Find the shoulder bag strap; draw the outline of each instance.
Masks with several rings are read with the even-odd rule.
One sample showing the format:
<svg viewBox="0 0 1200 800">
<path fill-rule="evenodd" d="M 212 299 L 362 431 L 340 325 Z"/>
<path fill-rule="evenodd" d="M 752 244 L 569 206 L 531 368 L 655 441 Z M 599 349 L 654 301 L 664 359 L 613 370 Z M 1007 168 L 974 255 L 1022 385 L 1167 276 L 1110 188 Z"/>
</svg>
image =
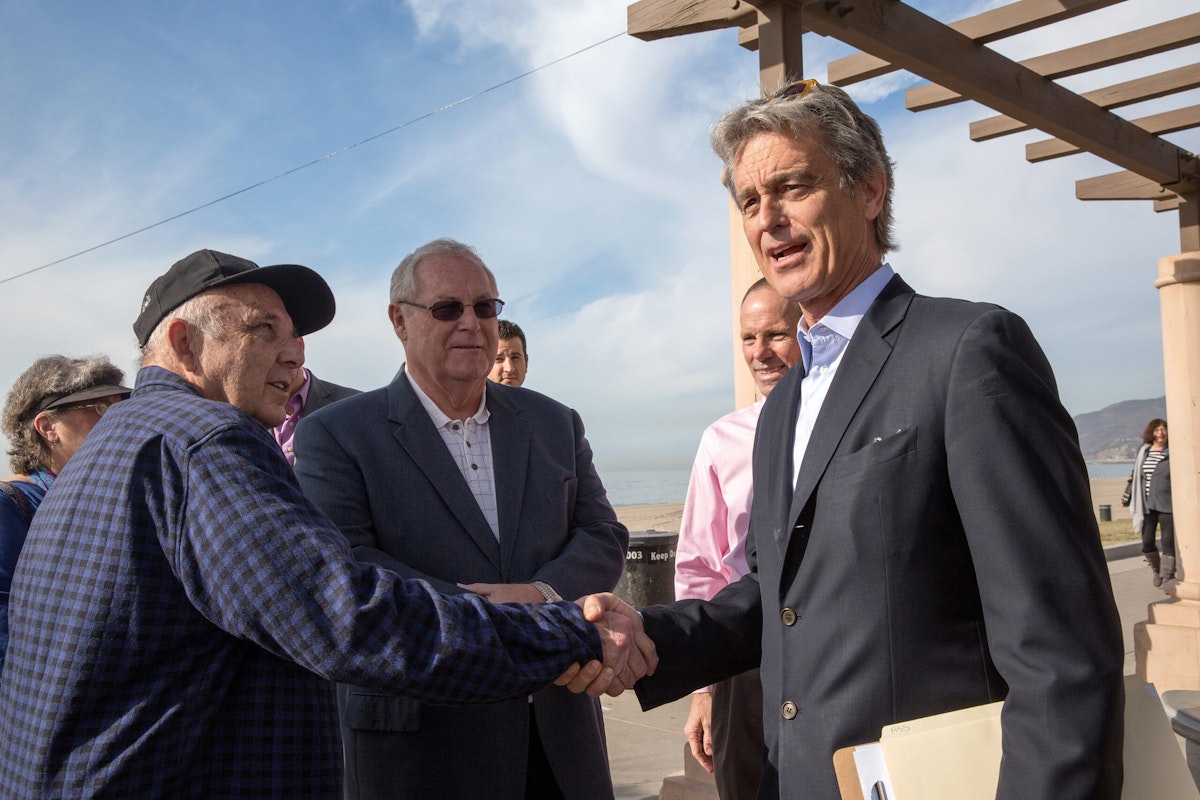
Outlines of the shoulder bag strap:
<svg viewBox="0 0 1200 800">
<path fill-rule="evenodd" d="M 0 481 L 0 491 L 11 498 L 16 505 L 27 526 L 32 522 L 33 510 L 30 506 L 29 501 L 24 492 L 12 485 L 7 481 Z"/>
</svg>

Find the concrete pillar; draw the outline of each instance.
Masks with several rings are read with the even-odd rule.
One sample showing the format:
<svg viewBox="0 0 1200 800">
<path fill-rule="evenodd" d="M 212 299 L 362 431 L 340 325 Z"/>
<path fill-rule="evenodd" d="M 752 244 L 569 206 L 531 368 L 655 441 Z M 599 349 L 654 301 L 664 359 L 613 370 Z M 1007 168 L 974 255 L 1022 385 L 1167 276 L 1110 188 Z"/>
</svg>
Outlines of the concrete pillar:
<svg viewBox="0 0 1200 800">
<path fill-rule="evenodd" d="M 1158 281 L 1162 319 L 1167 416 L 1171 457 L 1172 501 L 1175 521 L 1178 581 L 1170 588 L 1172 598 L 1149 605 L 1147 621 L 1135 625 L 1135 657 L 1137 673 L 1161 691 L 1179 689 L 1200 690 L 1200 457 L 1200 340 L 1200 252 L 1189 252 L 1159 260 Z"/>
</svg>

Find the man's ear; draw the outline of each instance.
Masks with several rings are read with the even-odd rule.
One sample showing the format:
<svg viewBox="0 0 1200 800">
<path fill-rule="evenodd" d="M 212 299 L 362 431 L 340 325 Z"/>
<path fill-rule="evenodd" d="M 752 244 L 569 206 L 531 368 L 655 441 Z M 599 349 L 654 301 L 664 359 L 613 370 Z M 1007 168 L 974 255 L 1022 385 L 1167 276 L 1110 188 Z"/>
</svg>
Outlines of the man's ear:
<svg viewBox="0 0 1200 800">
<path fill-rule="evenodd" d="M 398 338 L 402 343 L 406 343 L 407 339 L 407 332 L 404 314 L 398 303 L 390 303 L 388 307 L 388 316 L 392 323 L 395 332 Z"/>
<path fill-rule="evenodd" d="M 886 175 L 882 170 L 878 170 L 860 185 L 860 189 L 867 220 L 875 220 L 881 213 L 886 193 L 887 183 Z"/>
<path fill-rule="evenodd" d="M 187 372 L 194 373 L 198 371 L 198 362 L 202 339 L 202 334 L 187 323 L 184 319 L 175 317 L 167 323 L 166 339 L 172 353 L 179 363 Z"/>
</svg>

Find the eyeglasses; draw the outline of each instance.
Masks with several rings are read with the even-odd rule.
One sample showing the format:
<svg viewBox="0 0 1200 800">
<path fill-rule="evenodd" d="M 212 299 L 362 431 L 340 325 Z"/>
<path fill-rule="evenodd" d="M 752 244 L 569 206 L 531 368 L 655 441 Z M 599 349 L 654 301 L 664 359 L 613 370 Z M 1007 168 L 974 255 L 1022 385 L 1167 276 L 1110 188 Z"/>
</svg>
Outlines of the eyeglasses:
<svg viewBox="0 0 1200 800">
<path fill-rule="evenodd" d="M 94 411 L 98 417 L 103 417 L 107 410 L 121 400 L 114 400 L 112 401 L 100 401 L 74 405 L 68 405 L 54 409 L 54 411 L 63 412 L 79 409 L 79 410 L 90 409 Z"/>
<path fill-rule="evenodd" d="M 467 306 L 462 301 L 450 300 L 440 301 L 427 305 L 400 299 L 399 304 L 412 306 L 428 310 L 436 321 L 456 321 L 461 318 Z M 478 301 L 470 305 L 475 316 L 480 319 L 488 319 L 498 317 L 505 303 L 497 297 Z"/>
<path fill-rule="evenodd" d="M 769 102 L 794 97 L 797 99 L 801 99 L 808 95 L 819 83 L 814 79 L 803 79 L 788 84 L 782 88 L 775 92 L 764 96 L 764 102 Z"/>
</svg>

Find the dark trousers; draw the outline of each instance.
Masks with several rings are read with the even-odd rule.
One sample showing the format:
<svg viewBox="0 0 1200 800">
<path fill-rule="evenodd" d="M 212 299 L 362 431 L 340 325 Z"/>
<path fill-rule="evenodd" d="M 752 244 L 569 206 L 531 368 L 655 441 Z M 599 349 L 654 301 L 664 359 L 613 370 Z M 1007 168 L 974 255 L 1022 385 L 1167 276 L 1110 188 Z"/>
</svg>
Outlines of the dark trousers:
<svg viewBox="0 0 1200 800">
<path fill-rule="evenodd" d="M 1145 510 L 1142 525 L 1142 552 L 1156 552 L 1156 529 L 1161 525 L 1162 555 L 1174 557 L 1176 553 L 1175 548 L 1175 533 L 1172 513 Z"/>
<path fill-rule="evenodd" d="M 475 789 L 468 790 L 464 785 L 478 786 L 473 776 L 463 778 L 464 786 L 456 786 L 456 781 L 440 775 L 437 779 L 437 789 L 431 790 L 421 770 L 409 763 L 395 757 L 396 732 L 353 729 L 343 727 L 343 744 L 347 766 L 344 783 L 344 797 L 351 800 L 474 800 L 478 793 Z M 564 800 L 564 795 L 557 782 L 542 743 L 530 703 L 529 739 L 524 800 Z M 480 768 L 486 770 L 512 770 L 513 764 L 493 760 Z M 515 793 L 506 788 L 502 795 L 511 800 Z M 496 731 L 496 736 L 503 736 L 505 731 Z M 435 771 L 436 765 L 431 765 L 428 772 Z"/>
<path fill-rule="evenodd" d="M 529 744 L 525 794 L 526 800 L 565 800 L 546 755 L 538 729 L 532 703 L 530 705 Z"/>
<path fill-rule="evenodd" d="M 762 710 L 763 698 L 759 670 L 754 669 L 714 685 L 712 701 L 712 730 L 714 754 L 714 776 L 720 800 L 755 800 L 762 776 L 765 757 Z"/>
</svg>

